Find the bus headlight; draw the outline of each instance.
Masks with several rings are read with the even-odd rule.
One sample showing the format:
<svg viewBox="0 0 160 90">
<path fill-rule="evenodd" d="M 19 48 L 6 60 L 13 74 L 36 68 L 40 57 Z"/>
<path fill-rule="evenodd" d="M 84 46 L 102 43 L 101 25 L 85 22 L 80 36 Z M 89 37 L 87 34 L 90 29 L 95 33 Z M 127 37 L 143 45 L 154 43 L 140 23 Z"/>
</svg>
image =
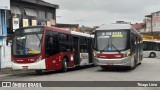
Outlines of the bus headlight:
<svg viewBox="0 0 160 90">
<path fill-rule="evenodd" d="M 124 57 L 126 57 L 131 56 L 131 52 L 130 51 L 126 53 L 125 52 Z"/>
<path fill-rule="evenodd" d="M 97 57 L 97 56 L 96 52 L 93 52 L 93 56 L 96 57 Z"/>
<path fill-rule="evenodd" d="M 40 57 L 34 62 L 38 62 L 42 60 L 42 56 L 38 56 Z"/>
<path fill-rule="evenodd" d="M 131 56 L 131 52 L 129 51 L 127 54 L 127 56 Z"/>
</svg>

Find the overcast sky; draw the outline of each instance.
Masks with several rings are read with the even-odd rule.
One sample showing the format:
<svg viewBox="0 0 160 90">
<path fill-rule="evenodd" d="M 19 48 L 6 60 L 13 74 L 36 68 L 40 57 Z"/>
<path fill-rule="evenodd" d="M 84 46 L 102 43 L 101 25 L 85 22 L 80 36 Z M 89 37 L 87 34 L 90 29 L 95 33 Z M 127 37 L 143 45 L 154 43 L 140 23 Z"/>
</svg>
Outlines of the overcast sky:
<svg viewBox="0 0 160 90">
<path fill-rule="evenodd" d="M 160 0 L 43 0 L 49 2 L 50 2 L 54 4 L 58 4 L 60 7 L 61 8 L 57 9 L 57 22 L 60 23 L 76 24 L 77 23 L 81 25 L 82 24 L 85 26 L 97 26 L 108 23 L 113 23 L 116 21 L 123 21 L 135 23 L 138 22 L 142 22 L 145 17 L 144 16 L 152 13 L 153 12 L 160 11 Z"/>
</svg>

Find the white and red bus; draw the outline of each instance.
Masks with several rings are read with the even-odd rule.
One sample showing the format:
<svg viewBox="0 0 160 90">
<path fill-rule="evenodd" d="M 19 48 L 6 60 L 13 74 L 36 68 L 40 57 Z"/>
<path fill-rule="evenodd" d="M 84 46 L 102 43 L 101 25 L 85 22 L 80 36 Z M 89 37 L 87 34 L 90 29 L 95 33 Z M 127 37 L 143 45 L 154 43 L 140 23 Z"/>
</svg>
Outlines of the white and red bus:
<svg viewBox="0 0 160 90">
<path fill-rule="evenodd" d="M 130 68 L 130 69 L 134 69 L 136 66 L 136 65 L 141 63 L 143 56 L 142 38 L 141 36 L 131 25 L 127 24 L 107 24 L 109 25 L 104 25 L 99 28 L 96 29 L 95 34 L 94 52 L 94 60 L 95 65 L 99 65 L 100 66 L 104 69 L 108 66 L 126 66 Z"/>
<path fill-rule="evenodd" d="M 61 70 L 65 72 L 66 72 L 68 68 L 73 68 L 76 66 L 80 66 L 92 64 L 92 47 L 90 46 L 92 42 L 92 37 L 88 34 L 77 32 L 64 30 L 59 28 L 46 26 L 32 26 L 34 27 L 30 27 L 20 28 L 15 31 L 14 36 L 12 48 L 12 68 L 15 70 L 22 69 L 35 70 L 37 74 L 38 73 L 42 73 L 43 70 Z"/>
</svg>

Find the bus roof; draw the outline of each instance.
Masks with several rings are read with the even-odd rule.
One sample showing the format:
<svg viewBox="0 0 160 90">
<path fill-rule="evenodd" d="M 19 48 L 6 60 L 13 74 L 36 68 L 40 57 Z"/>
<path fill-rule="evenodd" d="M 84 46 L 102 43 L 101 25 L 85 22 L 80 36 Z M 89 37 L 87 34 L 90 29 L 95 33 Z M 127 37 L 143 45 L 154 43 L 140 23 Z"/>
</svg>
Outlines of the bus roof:
<svg viewBox="0 0 160 90">
<path fill-rule="evenodd" d="M 50 26 L 44 26 L 44 28 L 58 32 L 69 34 L 71 33 L 70 30 L 68 30 L 56 27 Z"/>
<path fill-rule="evenodd" d="M 96 29 L 97 30 L 111 30 L 124 29 L 131 29 L 133 27 L 129 24 L 105 24 L 107 25 L 103 25 Z"/>
<path fill-rule="evenodd" d="M 53 30 L 54 31 L 63 33 L 70 34 L 70 31 L 56 27 L 43 25 L 37 25 L 39 26 L 34 26 L 22 27 L 16 30 L 24 29 L 33 28 L 44 28 L 49 30 Z"/>
<path fill-rule="evenodd" d="M 79 32 L 71 31 L 71 34 L 74 35 L 82 36 L 87 37 L 91 37 L 91 35 L 89 34 Z"/>
<path fill-rule="evenodd" d="M 96 29 L 96 31 L 100 31 L 109 30 L 130 30 L 140 37 L 141 37 L 142 40 L 142 37 L 140 33 L 134 28 L 129 24 L 105 24 L 107 25 L 102 25 L 102 26 Z"/>
</svg>

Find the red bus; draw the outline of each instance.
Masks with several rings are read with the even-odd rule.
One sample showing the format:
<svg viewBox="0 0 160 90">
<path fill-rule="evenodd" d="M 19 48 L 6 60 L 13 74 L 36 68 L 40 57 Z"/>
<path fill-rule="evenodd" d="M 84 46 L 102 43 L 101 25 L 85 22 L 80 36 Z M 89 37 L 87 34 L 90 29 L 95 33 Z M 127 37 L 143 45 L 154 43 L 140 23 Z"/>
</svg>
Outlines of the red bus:
<svg viewBox="0 0 160 90">
<path fill-rule="evenodd" d="M 34 26 L 32 27 L 28 27 L 17 29 L 14 34 L 14 36 L 12 48 L 12 66 L 13 70 L 23 69 L 34 70 L 38 73 L 40 74 L 44 70 L 61 70 L 64 72 L 66 72 L 68 68 L 75 68 L 73 67 L 79 66 L 88 65 L 93 63 L 92 58 L 92 47 L 90 46 L 92 42 L 92 37 L 88 34 L 77 32 L 64 30 L 59 28 L 46 26 Z"/>
</svg>

